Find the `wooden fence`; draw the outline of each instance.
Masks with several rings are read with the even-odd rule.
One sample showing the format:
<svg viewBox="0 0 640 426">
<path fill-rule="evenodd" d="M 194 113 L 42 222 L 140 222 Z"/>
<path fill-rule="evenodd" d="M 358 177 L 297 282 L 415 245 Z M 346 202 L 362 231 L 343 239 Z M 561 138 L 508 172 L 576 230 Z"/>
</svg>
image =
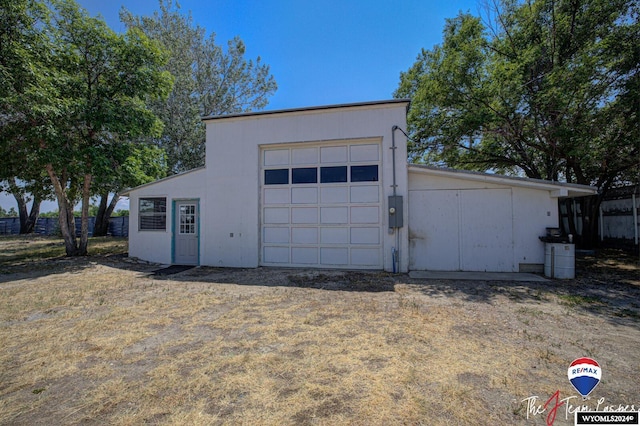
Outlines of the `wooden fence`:
<svg viewBox="0 0 640 426">
<path fill-rule="evenodd" d="M 639 219 L 640 211 L 640 186 L 631 186 L 613 190 L 601 204 L 599 215 L 599 234 L 602 242 L 616 242 L 621 245 L 632 245 L 638 247 L 640 235 L 640 223 Z"/>
<path fill-rule="evenodd" d="M 107 235 L 119 237 L 127 237 L 129 229 L 129 216 L 120 216 L 118 217 L 111 217 Z M 59 227 L 58 218 L 39 218 L 35 227 L 35 233 L 41 235 L 54 235 L 59 233 Z M 0 235 L 6 235 L 19 234 L 20 226 L 19 218 L 13 217 L 11 218 L 0 218 Z M 95 222 L 95 217 L 89 217 L 89 236 L 92 236 Z M 81 228 L 81 219 L 77 217 L 75 219 L 76 235 L 79 236 Z"/>
<path fill-rule="evenodd" d="M 601 204 L 598 216 L 598 233 L 600 244 L 604 246 L 627 248 L 638 250 L 640 237 L 640 186 L 628 186 L 610 190 Z M 560 218 L 562 227 L 566 231 L 569 227 L 569 216 L 571 215 L 576 226 L 576 233 L 581 236 L 582 230 L 582 207 L 581 200 L 573 199 L 569 210 L 564 203 L 560 203 Z"/>
</svg>

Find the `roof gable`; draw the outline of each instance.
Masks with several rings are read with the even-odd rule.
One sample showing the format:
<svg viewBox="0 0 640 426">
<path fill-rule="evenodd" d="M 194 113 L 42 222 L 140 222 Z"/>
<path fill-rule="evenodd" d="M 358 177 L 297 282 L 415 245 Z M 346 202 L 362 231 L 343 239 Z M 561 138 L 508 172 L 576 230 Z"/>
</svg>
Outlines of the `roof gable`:
<svg viewBox="0 0 640 426">
<path fill-rule="evenodd" d="M 132 188 L 123 191 L 120 195 L 125 196 L 129 196 L 131 192 L 136 191 L 143 188 L 159 184 L 173 179 L 180 178 L 193 173 L 205 170 L 206 166 L 204 166 L 193 169 L 184 172 L 168 176 L 167 177 Z"/>
</svg>

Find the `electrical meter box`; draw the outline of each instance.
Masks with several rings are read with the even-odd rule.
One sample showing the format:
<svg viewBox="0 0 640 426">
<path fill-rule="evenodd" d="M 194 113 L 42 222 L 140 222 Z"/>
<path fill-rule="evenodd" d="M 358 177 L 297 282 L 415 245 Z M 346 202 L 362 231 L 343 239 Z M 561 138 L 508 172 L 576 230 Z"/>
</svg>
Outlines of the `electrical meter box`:
<svg viewBox="0 0 640 426">
<path fill-rule="evenodd" d="M 389 228 L 399 228 L 403 227 L 403 196 L 388 196 L 388 206 Z"/>
</svg>

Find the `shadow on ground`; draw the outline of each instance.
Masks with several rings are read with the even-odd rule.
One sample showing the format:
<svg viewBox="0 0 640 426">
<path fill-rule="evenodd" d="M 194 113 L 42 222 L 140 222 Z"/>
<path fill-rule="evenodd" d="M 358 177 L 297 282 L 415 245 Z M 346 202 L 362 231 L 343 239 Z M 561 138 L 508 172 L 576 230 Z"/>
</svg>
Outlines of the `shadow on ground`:
<svg viewBox="0 0 640 426">
<path fill-rule="evenodd" d="M 283 268 L 260 267 L 253 269 L 242 269 L 202 267 L 190 270 L 175 276 L 168 276 L 167 279 L 176 280 L 199 281 L 243 285 L 255 285 L 271 287 L 294 287 L 319 289 L 333 291 L 378 292 L 394 292 L 396 284 L 401 280 L 408 277 L 404 274 L 397 275 L 380 271 L 362 271 L 318 270 Z"/>
<path fill-rule="evenodd" d="M 260 267 L 248 269 L 204 267 L 169 269 L 173 273 L 165 274 L 162 266 L 129 259 L 125 254 L 94 256 L 79 258 L 60 258 L 8 267 L 0 265 L 0 283 L 26 278 L 65 273 L 80 273 L 96 264 L 137 272 L 148 279 L 252 286 L 308 288 L 332 291 L 365 292 L 395 292 L 398 286 L 414 294 L 435 298 L 450 298 L 469 302 L 493 304 L 505 297 L 516 303 L 531 304 L 554 301 L 578 312 L 582 311 L 605 317 L 615 323 L 640 327 L 640 266 L 635 258 L 614 252 L 606 252 L 600 256 L 582 257 L 577 260 L 577 278 L 570 280 L 552 280 L 545 282 L 477 281 L 415 279 L 406 274 L 395 274 L 379 271 L 351 271 Z"/>
</svg>

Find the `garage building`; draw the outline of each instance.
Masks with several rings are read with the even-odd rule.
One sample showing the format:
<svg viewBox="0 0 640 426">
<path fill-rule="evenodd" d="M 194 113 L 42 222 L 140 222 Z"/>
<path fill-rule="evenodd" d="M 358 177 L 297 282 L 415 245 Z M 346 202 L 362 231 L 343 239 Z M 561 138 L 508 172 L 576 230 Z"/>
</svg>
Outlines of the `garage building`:
<svg viewBox="0 0 640 426">
<path fill-rule="evenodd" d="M 187 264 L 229 267 L 279 266 L 313 268 L 380 269 L 388 271 L 429 270 L 506 271 L 538 270 L 544 262 L 544 245 L 537 239 L 549 227 L 558 227 L 557 198 L 594 194 L 591 187 L 467 172 L 407 164 L 406 139 L 400 129 L 406 129 L 407 99 L 206 117 L 206 166 L 132 189 L 127 193 L 130 198 L 129 255 L 161 264 Z"/>
</svg>

